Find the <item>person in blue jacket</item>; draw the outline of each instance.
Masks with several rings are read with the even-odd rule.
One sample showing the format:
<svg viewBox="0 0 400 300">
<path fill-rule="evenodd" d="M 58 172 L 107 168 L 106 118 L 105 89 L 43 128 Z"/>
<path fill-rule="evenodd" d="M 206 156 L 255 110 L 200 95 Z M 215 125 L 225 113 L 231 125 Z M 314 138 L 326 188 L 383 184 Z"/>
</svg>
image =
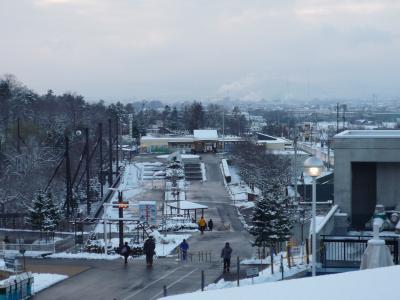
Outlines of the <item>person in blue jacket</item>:
<svg viewBox="0 0 400 300">
<path fill-rule="evenodd" d="M 182 239 L 184 240 L 180 243 L 179 249 L 180 247 L 181 257 L 183 261 L 186 261 L 187 257 L 187 252 L 189 248 L 189 244 L 187 243 L 186 239 Z"/>
</svg>

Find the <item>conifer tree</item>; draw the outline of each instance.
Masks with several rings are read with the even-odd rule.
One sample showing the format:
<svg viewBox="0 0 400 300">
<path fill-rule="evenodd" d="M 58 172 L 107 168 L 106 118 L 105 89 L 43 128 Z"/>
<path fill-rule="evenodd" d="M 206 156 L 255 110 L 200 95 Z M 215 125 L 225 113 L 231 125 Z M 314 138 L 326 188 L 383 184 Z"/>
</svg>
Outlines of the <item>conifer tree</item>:
<svg viewBox="0 0 400 300">
<path fill-rule="evenodd" d="M 28 208 L 29 214 L 28 221 L 32 226 L 35 229 L 39 229 L 41 232 L 43 229 L 43 225 L 45 216 L 46 206 L 46 195 L 40 190 L 38 190 L 35 195 L 32 203 L 31 207 Z"/>
<path fill-rule="evenodd" d="M 46 196 L 45 208 L 43 226 L 43 230 L 49 232 L 54 232 L 58 225 L 59 225 L 61 218 L 61 212 L 57 205 L 54 203 L 52 194 L 49 191 Z"/>
<path fill-rule="evenodd" d="M 276 185 L 268 185 L 263 187 L 262 192 L 262 199 L 259 200 L 254 210 L 252 220 L 253 226 L 250 233 L 255 236 L 255 240 L 254 244 L 257 246 L 264 246 L 264 241 L 266 245 L 273 246 L 278 242 L 282 242 L 286 241 L 290 238 L 291 222 L 286 209 L 282 192 L 280 186 L 275 184 Z"/>
</svg>

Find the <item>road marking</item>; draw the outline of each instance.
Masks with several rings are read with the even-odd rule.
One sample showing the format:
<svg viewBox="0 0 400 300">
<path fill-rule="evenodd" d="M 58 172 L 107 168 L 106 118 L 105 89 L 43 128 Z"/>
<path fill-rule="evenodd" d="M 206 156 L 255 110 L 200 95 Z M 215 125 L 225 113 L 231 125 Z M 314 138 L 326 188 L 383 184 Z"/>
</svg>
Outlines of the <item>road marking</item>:
<svg viewBox="0 0 400 300">
<path fill-rule="evenodd" d="M 197 268 L 188 273 L 183 276 L 172 283 L 166 287 L 168 292 L 168 289 L 172 287 L 181 281 L 189 276 L 196 271 L 200 269 Z M 160 296 L 163 292 L 162 290 L 161 292 L 160 292 L 150 299 L 151 300 L 153 300 Z"/>
<path fill-rule="evenodd" d="M 130 295 L 129 296 L 124 298 L 123 300 L 131 299 L 132 298 L 146 289 L 159 281 L 167 277 L 171 274 L 178 270 L 179 269 L 183 268 L 183 266 L 179 266 L 181 267 L 178 267 L 169 272 L 156 280 L 150 283 L 141 289 L 135 292 L 134 294 Z"/>
</svg>

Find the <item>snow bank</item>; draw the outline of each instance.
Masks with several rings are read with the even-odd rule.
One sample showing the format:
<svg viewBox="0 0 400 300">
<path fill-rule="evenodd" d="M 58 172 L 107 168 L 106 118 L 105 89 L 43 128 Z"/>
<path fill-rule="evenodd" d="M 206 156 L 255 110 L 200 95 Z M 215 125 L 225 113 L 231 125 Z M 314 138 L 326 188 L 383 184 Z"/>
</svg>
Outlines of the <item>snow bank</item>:
<svg viewBox="0 0 400 300">
<path fill-rule="evenodd" d="M 252 299 L 264 299 L 266 296 L 268 299 L 281 300 L 293 299 L 300 300 L 348 300 L 361 299 L 365 300 L 388 299 L 393 299 L 398 282 L 400 274 L 400 266 L 387 267 L 329 275 L 306 278 L 247 286 L 235 288 L 185 294 L 168 297 L 165 299 L 173 299 L 177 300 L 181 299 L 200 300 L 208 299 L 231 300 L 238 300 L 251 298 Z"/>
<path fill-rule="evenodd" d="M 309 268 L 303 261 L 302 257 L 297 257 L 293 258 L 294 267 L 289 268 L 286 257 L 285 258 L 286 253 L 282 252 L 275 256 L 274 263 L 274 274 L 271 273 L 270 267 L 265 269 L 260 272 L 258 277 L 254 277 L 254 284 L 260 283 L 271 282 L 281 280 L 282 276 L 280 269 L 280 259 L 281 255 L 284 257 L 283 262 L 284 274 L 284 278 L 292 276 L 305 271 Z M 208 285 L 205 289 L 208 290 L 212 290 L 224 288 L 229 288 L 236 287 L 236 281 L 226 281 L 222 279 L 216 283 Z M 265 265 L 270 263 L 271 259 L 268 255 L 264 260 L 260 261 L 259 259 L 248 259 L 241 261 L 241 264 L 255 264 L 259 265 L 263 264 Z M 253 279 L 249 278 L 240 280 L 240 285 L 244 286 L 253 284 L 252 280 Z"/>
<path fill-rule="evenodd" d="M 84 252 L 80 253 L 73 253 L 59 252 L 61 253 L 56 253 L 48 256 L 46 257 L 55 258 L 74 259 L 94 259 L 109 260 L 113 260 L 121 258 L 121 256 L 116 254 L 112 255 L 101 254 L 97 253 L 88 253 Z"/>
<path fill-rule="evenodd" d="M 34 292 L 37 293 L 53 285 L 58 282 L 59 282 L 68 278 L 68 276 L 59 274 L 43 273 L 32 273 L 32 274 L 34 278 Z"/>
</svg>

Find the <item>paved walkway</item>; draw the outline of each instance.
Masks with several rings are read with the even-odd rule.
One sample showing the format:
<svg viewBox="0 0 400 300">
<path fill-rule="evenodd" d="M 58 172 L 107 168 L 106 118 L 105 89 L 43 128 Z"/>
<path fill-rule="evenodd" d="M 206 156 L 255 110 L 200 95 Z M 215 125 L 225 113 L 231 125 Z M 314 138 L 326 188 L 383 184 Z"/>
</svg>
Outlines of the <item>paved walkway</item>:
<svg viewBox="0 0 400 300">
<path fill-rule="evenodd" d="M 60 273 L 70 265 L 79 265 L 86 270 L 38 294 L 34 299 L 48 300 L 67 299 L 115 299 L 119 300 L 138 299 L 155 299 L 162 296 L 163 285 L 167 286 L 168 295 L 194 291 L 201 289 L 201 270 L 205 271 L 205 281 L 206 285 L 215 281 L 221 277 L 222 269 L 220 254 L 221 249 L 228 240 L 231 244 L 233 249 L 232 265 L 231 269 L 233 273 L 237 255 L 243 258 L 250 257 L 253 252 L 250 242 L 251 237 L 244 229 L 237 217 L 236 210 L 223 185 L 219 165 L 220 157 L 213 154 L 201 156 L 206 166 L 208 181 L 203 183 L 197 182 L 192 182 L 187 193 L 187 199 L 195 202 L 207 204 L 209 208 L 205 214 L 207 220 L 211 217 L 214 221 L 216 231 L 206 232 L 203 236 L 196 232 L 189 240 L 190 250 L 192 257 L 186 264 L 182 264 L 174 258 L 165 258 L 156 260 L 153 269 L 147 269 L 143 259 L 131 260 L 126 267 L 121 260 L 111 261 L 77 260 L 40 260 L 44 264 L 59 264 Z M 211 262 L 205 262 L 205 252 L 211 252 Z M 198 253 L 203 251 L 203 260 L 199 257 Z M 58 269 L 53 266 L 55 274 Z M 206 260 L 210 260 L 209 255 Z"/>
</svg>

